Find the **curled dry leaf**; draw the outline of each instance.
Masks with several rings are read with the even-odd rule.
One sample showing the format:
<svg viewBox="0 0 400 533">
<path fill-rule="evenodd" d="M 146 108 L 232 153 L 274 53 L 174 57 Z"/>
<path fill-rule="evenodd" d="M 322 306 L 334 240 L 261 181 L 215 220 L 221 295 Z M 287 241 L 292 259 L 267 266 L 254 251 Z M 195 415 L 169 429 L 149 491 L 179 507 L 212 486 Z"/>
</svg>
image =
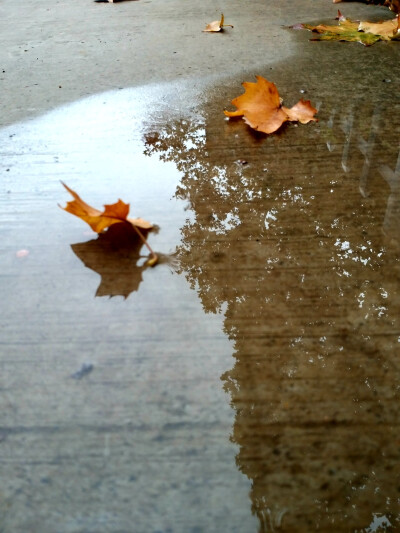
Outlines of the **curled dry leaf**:
<svg viewBox="0 0 400 533">
<path fill-rule="evenodd" d="M 344 41 L 353 42 L 360 42 L 366 46 L 370 46 L 380 40 L 385 41 L 396 40 L 400 40 L 399 16 L 392 20 L 376 23 L 372 23 L 361 21 L 353 21 L 347 18 L 338 10 L 338 25 L 328 25 L 322 24 L 316 25 L 304 24 L 297 24 L 291 27 L 293 29 L 306 29 L 318 34 L 312 40 Z"/>
<path fill-rule="evenodd" d="M 254 129 L 269 134 L 275 132 L 287 121 L 298 121 L 305 124 L 311 121 L 318 121 L 314 116 L 317 111 L 310 102 L 302 99 L 294 106 L 290 109 L 283 106 L 276 86 L 261 76 L 256 76 L 258 82 L 245 82 L 242 84 L 245 89 L 245 93 L 231 101 L 237 107 L 237 111 L 224 111 L 225 115 L 229 117 L 242 117 L 247 124 Z"/>
<path fill-rule="evenodd" d="M 208 24 L 207 25 L 203 32 L 219 32 L 225 27 L 234 27 L 231 25 L 224 24 L 224 16 L 225 15 L 221 14 L 221 19 L 218 21 L 214 21 Z"/>
</svg>

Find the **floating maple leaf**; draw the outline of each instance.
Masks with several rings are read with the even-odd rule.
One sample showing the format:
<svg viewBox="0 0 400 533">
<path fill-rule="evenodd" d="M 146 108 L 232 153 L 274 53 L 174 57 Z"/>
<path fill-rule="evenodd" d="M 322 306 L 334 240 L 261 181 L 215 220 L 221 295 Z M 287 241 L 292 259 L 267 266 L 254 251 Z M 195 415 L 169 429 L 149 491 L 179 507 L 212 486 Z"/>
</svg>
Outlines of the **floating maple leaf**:
<svg viewBox="0 0 400 533">
<path fill-rule="evenodd" d="M 224 24 L 224 16 L 225 15 L 221 14 L 221 19 L 216 21 L 214 21 L 208 24 L 207 25 L 203 32 L 220 32 L 225 27 L 234 27 L 231 25 Z"/>
<path fill-rule="evenodd" d="M 294 106 L 290 109 L 283 106 L 276 86 L 261 76 L 256 76 L 258 82 L 245 82 L 242 84 L 245 89 L 245 93 L 230 102 L 237 107 L 237 111 L 224 111 L 225 115 L 229 117 L 242 117 L 247 124 L 254 129 L 268 134 L 277 131 L 285 121 L 298 121 L 304 124 L 317 120 L 314 116 L 318 110 L 314 109 L 310 102 L 302 99 Z"/>
<path fill-rule="evenodd" d="M 380 40 L 387 41 L 400 39 L 399 19 L 398 15 L 395 19 L 382 22 L 374 23 L 363 21 L 352 21 L 344 16 L 338 10 L 338 25 L 330 25 L 320 24 L 315 26 L 303 23 L 292 26 L 291 29 L 306 29 L 319 34 L 310 40 L 319 40 L 359 42 L 367 46 L 369 46 Z"/>
<path fill-rule="evenodd" d="M 149 230 L 153 228 L 152 224 L 140 218 L 132 218 L 128 217 L 129 211 L 129 205 L 120 200 L 114 204 L 105 205 L 103 212 L 85 203 L 76 192 L 69 188 L 66 184 L 62 182 L 63 185 L 75 200 L 68 202 L 64 210 L 80 218 L 89 224 L 94 232 L 101 233 L 106 229 L 117 223 L 126 223 L 130 224 L 150 251 L 152 255 L 152 259 L 148 260 L 148 264 L 152 266 L 156 263 L 158 258 L 149 245 L 140 230 Z"/>
</svg>

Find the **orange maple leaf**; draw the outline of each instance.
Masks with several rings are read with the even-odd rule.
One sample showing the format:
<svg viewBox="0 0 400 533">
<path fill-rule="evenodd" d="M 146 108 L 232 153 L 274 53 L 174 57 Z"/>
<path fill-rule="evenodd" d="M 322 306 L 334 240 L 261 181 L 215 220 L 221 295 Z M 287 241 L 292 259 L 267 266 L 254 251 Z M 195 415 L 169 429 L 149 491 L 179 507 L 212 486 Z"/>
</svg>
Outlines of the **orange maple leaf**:
<svg viewBox="0 0 400 533">
<path fill-rule="evenodd" d="M 258 82 L 245 82 L 242 84 L 245 89 L 245 93 L 230 102 L 237 107 L 237 111 L 224 111 L 225 115 L 229 117 L 237 117 L 241 116 L 246 123 L 254 129 L 268 134 L 277 131 L 285 121 L 298 121 L 305 124 L 311 121 L 318 121 L 314 116 L 318 110 L 311 106 L 311 101 L 306 101 L 302 99 L 294 106 L 290 109 L 283 106 L 276 86 L 261 76 L 256 76 Z"/>
<path fill-rule="evenodd" d="M 158 257 L 151 248 L 140 229 L 148 231 L 152 229 L 153 225 L 141 218 L 132 218 L 128 217 L 129 209 L 130 206 L 119 199 L 115 204 L 104 205 L 104 211 L 102 212 L 84 202 L 77 193 L 67 186 L 65 183 L 61 182 L 68 192 L 73 196 L 74 200 L 67 202 L 67 206 L 62 209 L 80 218 L 89 224 L 94 232 L 101 233 L 107 228 L 119 223 L 129 223 L 149 250 L 152 256 L 147 262 L 148 266 L 153 266 L 158 262 Z"/>
<path fill-rule="evenodd" d="M 76 192 L 69 188 L 65 183 L 61 182 L 70 194 L 74 197 L 74 201 L 69 201 L 63 209 L 68 212 L 77 216 L 89 224 L 94 232 L 101 233 L 107 228 L 116 223 L 128 222 L 134 226 L 145 230 L 149 230 L 153 228 L 152 224 L 140 218 L 132 218 L 128 217 L 129 209 L 129 204 L 125 204 L 122 200 L 118 200 L 115 204 L 104 205 L 104 211 L 102 212 L 85 203 Z"/>
</svg>

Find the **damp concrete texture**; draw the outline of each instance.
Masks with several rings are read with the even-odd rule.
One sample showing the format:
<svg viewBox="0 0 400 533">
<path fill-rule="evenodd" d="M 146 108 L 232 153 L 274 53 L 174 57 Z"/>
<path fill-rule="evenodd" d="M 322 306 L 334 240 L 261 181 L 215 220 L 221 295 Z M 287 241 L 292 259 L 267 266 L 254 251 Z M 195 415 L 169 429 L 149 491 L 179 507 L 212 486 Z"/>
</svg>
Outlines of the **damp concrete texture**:
<svg viewBox="0 0 400 533">
<path fill-rule="evenodd" d="M 368 49 L 356 43 L 309 42 L 310 33 L 288 30 L 290 24 L 334 19 L 337 7 L 328 0 L 231 2 L 133 1 L 110 4 L 79 0 L 1 0 L 0 5 L 0 228 L 1 232 L 0 457 L 0 532 L 5 533 L 362 532 L 400 531 L 399 357 L 400 353 L 400 209 L 399 104 L 400 43 L 378 43 Z M 257 74 L 276 83 L 287 107 L 306 97 L 318 108 L 319 123 L 289 125 L 269 137 L 252 132 L 242 120 L 225 120 L 223 110 Z M 145 264 L 148 252 L 121 227 L 97 237 L 84 222 L 60 209 L 71 198 L 60 179 L 96 208 L 121 198 L 130 203 L 131 215 L 145 218 L 159 227 L 147 237 L 161 260 L 154 269 Z M 387 9 L 348 2 L 339 6 L 351 18 L 379 20 L 391 17 Z M 221 11 L 232 28 L 219 35 L 202 33 L 206 23 L 219 18 Z"/>
</svg>

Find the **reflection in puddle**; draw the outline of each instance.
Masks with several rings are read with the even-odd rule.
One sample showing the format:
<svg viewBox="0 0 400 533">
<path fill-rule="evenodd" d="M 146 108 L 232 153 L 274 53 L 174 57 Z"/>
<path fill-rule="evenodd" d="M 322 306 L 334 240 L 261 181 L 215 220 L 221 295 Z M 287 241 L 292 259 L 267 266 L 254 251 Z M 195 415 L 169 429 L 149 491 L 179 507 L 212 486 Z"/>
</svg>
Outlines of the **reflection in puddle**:
<svg viewBox="0 0 400 533">
<path fill-rule="evenodd" d="M 399 526 L 398 354 L 400 345 L 399 180 L 399 148 L 392 140 L 393 124 L 399 124 L 398 112 L 385 100 L 339 104 L 324 85 L 317 90 L 321 101 L 320 124 L 300 128 L 290 125 L 282 133 L 268 137 L 253 135 L 243 123 L 225 123 L 222 114 L 226 93 L 182 119 L 170 115 L 171 90 L 163 104 L 169 113 L 146 114 L 136 91 L 104 95 L 78 105 L 73 114 L 68 108 L 22 130 L 10 128 L 3 134 L 6 174 L 4 185 L 10 200 L 4 202 L 0 223 L 6 232 L 5 254 L 30 247 L 25 264 L 9 262 L 4 269 L 11 282 L 3 283 L 6 300 L 11 302 L 5 328 L 10 338 L 4 372 L 10 399 L 4 410 L 10 478 L 14 479 L 13 464 L 19 459 L 22 468 L 8 494 L 13 519 L 33 507 L 44 509 L 41 521 L 71 513 L 71 529 L 130 531 L 134 522 L 141 531 L 254 531 L 271 532 L 349 531 L 366 532 Z M 134 201 L 134 213 L 158 224 L 162 231 L 149 237 L 153 248 L 168 255 L 177 249 L 178 267 L 200 299 L 205 316 L 184 281 L 162 265 L 150 270 L 140 264 L 140 247 L 109 234 L 76 245 L 79 221 L 72 222 L 56 205 L 63 191 L 53 176 L 65 180 L 97 206 L 110 193 Z M 231 433 L 239 474 L 234 468 L 226 430 L 231 415 L 225 410 L 216 376 L 222 374 L 223 388 L 229 393 L 235 416 Z M 87 354 L 96 364 L 91 380 L 56 382 L 79 366 Z M 98 283 L 96 272 L 102 277 L 96 295 L 123 296 L 110 299 L 92 298 Z M 28 364 L 25 344 L 31 349 L 36 371 Z M 250 481 L 251 517 L 245 495 Z M 234 364 L 226 354 L 232 343 Z M 40 319 L 30 322 L 33 308 Z"/>
<path fill-rule="evenodd" d="M 236 416 L 231 439 L 238 445 L 237 466 L 251 481 L 252 512 L 258 517 L 261 531 L 303 532 L 308 531 L 387 531 L 400 527 L 398 413 L 399 388 L 398 359 L 400 345 L 399 146 L 392 142 L 390 123 L 400 124 L 390 102 L 386 107 L 359 103 L 349 112 L 345 105 L 335 111 L 345 118 L 336 121 L 330 96 L 325 96 L 321 122 L 317 127 L 287 128 L 283 135 L 260 138 L 242 124 L 227 124 L 211 118 L 220 105 L 205 107 L 197 120 L 170 122 L 144 134 L 148 156 L 158 153 L 162 161 L 173 161 L 183 174 L 175 196 L 188 202 L 194 216 L 184 224 L 179 252 L 180 268 L 198 295 L 206 312 L 224 312 L 224 330 L 234 345 L 234 367 L 222 374 L 225 390 L 229 392 Z"/>
<path fill-rule="evenodd" d="M 112 226 L 102 234 L 98 235 L 96 239 L 70 245 L 73 251 L 86 267 L 98 273 L 102 279 L 96 292 L 95 296 L 122 296 L 126 299 L 133 292 L 138 291 L 143 278 L 143 272 L 153 267 L 148 264 L 148 257 L 140 254 L 144 244 L 128 225 L 117 224 Z M 158 254 L 157 266 L 169 264 L 172 272 L 176 264 L 173 254 L 168 255 Z"/>
<path fill-rule="evenodd" d="M 136 264 L 140 258 L 140 251 L 142 247 L 142 243 L 138 237 L 123 224 L 118 224 L 110 227 L 105 233 L 99 235 L 96 239 L 86 242 L 78 243 L 71 245 L 72 250 L 86 266 L 101 275 L 101 282 L 96 292 L 96 296 L 122 296 L 126 298 L 133 292 L 138 290 L 140 284 L 143 280 L 142 276 L 143 272 L 148 266 L 140 266 Z"/>
</svg>

